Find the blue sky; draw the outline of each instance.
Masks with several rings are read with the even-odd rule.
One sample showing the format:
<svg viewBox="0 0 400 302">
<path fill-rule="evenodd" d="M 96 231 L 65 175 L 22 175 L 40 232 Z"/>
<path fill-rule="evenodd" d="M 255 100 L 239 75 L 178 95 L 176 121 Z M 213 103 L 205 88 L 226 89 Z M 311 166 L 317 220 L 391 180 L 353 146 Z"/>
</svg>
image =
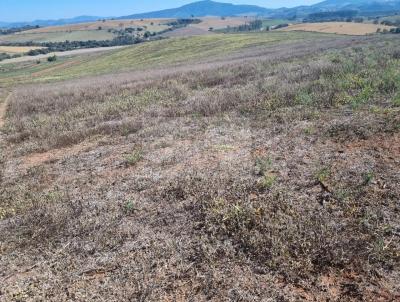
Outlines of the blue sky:
<svg viewBox="0 0 400 302">
<path fill-rule="evenodd" d="M 118 16 L 156 10 L 177 7 L 197 0 L 0 0 L 0 21 L 10 22 L 15 21 L 30 21 L 38 19 L 55 19 L 83 15 L 106 16 Z M 291 7 L 299 5 L 316 3 L 323 0 L 284 0 L 280 1 L 262 0 L 217 0 L 221 2 L 227 2 L 239 4 L 252 4 L 270 8 L 283 7 L 281 6 Z"/>
</svg>

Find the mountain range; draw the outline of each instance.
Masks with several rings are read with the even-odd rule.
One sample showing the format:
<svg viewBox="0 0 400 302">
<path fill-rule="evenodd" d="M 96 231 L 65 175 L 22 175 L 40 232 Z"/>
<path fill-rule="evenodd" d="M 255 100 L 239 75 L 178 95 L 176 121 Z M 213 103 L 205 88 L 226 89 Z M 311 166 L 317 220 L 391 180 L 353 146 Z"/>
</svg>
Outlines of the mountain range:
<svg viewBox="0 0 400 302">
<path fill-rule="evenodd" d="M 400 12 L 400 0 L 328 0 L 309 6 L 300 6 L 292 8 L 286 8 L 270 9 L 253 5 L 236 5 L 229 3 L 222 3 L 209 0 L 205 0 L 185 5 L 178 8 L 169 9 L 145 13 L 128 15 L 114 18 L 117 19 L 133 19 L 156 18 L 183 18 L 213 16 L 222 16 L 220 17 L 249 15 L 256 16 L 261 16 L 273 18 L 300 18 L 305 17 L 309 14 L 317 12 L 335 11 L 342 10 L 353 10 L 357 11 L 359 15 L 368 16 L 373 16 L 398 13 Z M 110 19 L 110 17 L 86 16 L 80 16 L 70 19 L 48 20 L 39 20 L 28 22 L 8 23 L 4 22 L 0 22 L 0 28 L 18 27 L 27 25 L 40 26 L 50 26 L 90 22 L 102 19 Z"/>
<path fill-rule="evenodd" d="M 215 16 L 226 17 L 230 16 L 251 15 L 266 15 L 272 12 L 274 9 L 269 9 L 258 6 L 252 5 L 236 5 L 229 3 L 222 3 L 206 0 L 185 5 L 178 8 L 169 9 L 158 11 L 146 13 L 129 15 L 121 17 L 122 18 L 134 19 L 149 18 L 188 18 L 192 16 L 196 17 Z"/>
</svg>

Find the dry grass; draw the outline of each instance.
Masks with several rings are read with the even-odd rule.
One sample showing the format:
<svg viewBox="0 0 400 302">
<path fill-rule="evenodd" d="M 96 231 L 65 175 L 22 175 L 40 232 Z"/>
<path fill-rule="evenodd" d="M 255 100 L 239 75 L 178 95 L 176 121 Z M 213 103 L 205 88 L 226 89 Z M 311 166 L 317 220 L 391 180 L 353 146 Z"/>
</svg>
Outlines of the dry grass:
<svg viewBox="0 0 400 302">
<path fill-rule="evenodd" d="M 1 298 L 5 300 L 30 300 L 34 299 L 88 301 L 116 300 L 121 301 L 274 301 L 324 300 L 357 301 L 397 300 L 399 296 L 399 193 L 398 155 L 400 151 L 399 113 L 396 101 L 400 91 L 399 59 L 397 55 L 400 39 L 380 36 L 361 41 L 357 47 L 334 48 L 341 44 L 331 44 L 332 49 L 310 53 L 295 44 L 283 54 L 280 47 L 277 53 L 254 60 L 238 59 L 230 64 L 208 64 L 192 72 L 189 68 L 160 73 L 156 70 L 140 74 L 130 73 L 19 88 L 10 100 L 5 135 L 8 147 L 4 149 L 0 195 Z M 63 159 L 58 156 L 27 167 L 20 162 L 35 151 L 57 152 L 59 147 L 65 148 Z M 68 152 L 67 147 L 90 140 L 91 144 L 80 152 Z"/>
<path fill-rule="evenodd" d="M 0 46 L 0 52 L 15 54 L 16 53 L 25 53 L 30 51 L 31 50 L 42 49 L 42 47 L 33 47 L 35 46 L 30 47 L 26 47 L 8 46 Z"/>
<path fill-rule="evenodd" d="M 348 35 L 363 35 L 376 33 L 378 29 L 382 30 L 386 29 L 389 30 L 392 28 L 389 26 L 381 25 L 377 25 L 369 23 L 363 23 L 341 22 L 324 22 L 322 23 L 304 23 L 291 25 L 288 27 L 281 29 L 283 31 L 306 31 L 326 33 L 330 33 Z"/>
</svg>

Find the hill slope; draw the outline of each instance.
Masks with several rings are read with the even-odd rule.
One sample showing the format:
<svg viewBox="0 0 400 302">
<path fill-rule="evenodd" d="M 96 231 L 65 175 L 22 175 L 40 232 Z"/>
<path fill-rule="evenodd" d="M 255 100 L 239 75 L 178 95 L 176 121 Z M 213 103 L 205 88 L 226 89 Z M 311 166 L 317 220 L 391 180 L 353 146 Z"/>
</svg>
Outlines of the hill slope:
<svg viewBox="0 0 400 302">
<path fill-rule="evenodd" d="M 229 3 L 221 3 L 208 0 L 188 4 L 178 8 L 164 10 L 146 13 L 132 15 L 121 17 L 121 19 L 132 18 L 132 19 L 145 18 L 187 18 L 193 16 L 197 17 L 212 16 L 227 16 L 250 15 L 265 15 L 272 11 L 271 9 L 267 9 L 262 7 L 251 5 L 236 5 Z"/>
<path fill-rule="evenodd" d="M 29 25 L 35 26 L 37 25 L 41 27 L 54 26 L 83 23 L 96 21 L 100 19 L 104 19 L 102 17 L 94 16 L 77 16 L 77 17 L 65 19 L 49 20 L 38 20 L 23 22 L 10 22 L 12 23 L 4 22 L 0 22 L 0 28 L 4 28 L 21 27 Z"/>
<path fill-rule="evenodd" d="M 359 15 L 368 15 L 391 14 L 398 12 L 400 12 L 400 0 L 331 0 L 327 0 L 316 4 L 308 6 L 300 6 L 292 8 L 283 8 L 275 10 L 272 12 L 271 16 L 275 17 L 284 18 L 296 16 L 297 17 L 303 17 L 309 14 L 319 12 L 331 11 L 348 10 L 352 10 L 357 11 Z"/>
</svg>

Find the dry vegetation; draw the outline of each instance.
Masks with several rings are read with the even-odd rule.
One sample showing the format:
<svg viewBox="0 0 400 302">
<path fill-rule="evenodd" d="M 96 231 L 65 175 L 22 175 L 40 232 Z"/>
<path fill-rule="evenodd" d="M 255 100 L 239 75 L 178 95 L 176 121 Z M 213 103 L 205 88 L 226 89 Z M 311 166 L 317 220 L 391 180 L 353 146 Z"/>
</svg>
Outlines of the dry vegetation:
<svg viewBox="0 0 400 302">
<path fill-rule="evenodd" d="M 5 301 L 284 301 L 394 301 L 400 299 L 400 220 L 399 216 L 400 94 L 400 39 L 393 35 L 354 39 L 347 38 L 307 43 L 301 41 L 262 51 L 255 48 L 252 59 L 249 51 L 223 62 L 159 70 L 94 77 L 64 82 L 18 87 L 9 99 L 5 125 L 0 140 L 2 144 L 0 202 L 0 298 Z"/>
<path fill-rule="evenodd" d="M 28 47 L 24 47 L 8 46 L 0 46 L 0 54 L 1 52 L 14 54 L 17 53 L 25 53 L 31 50 L 40 49 L 43 47 L 36 47 L 32 46 Z"/>
<path fill-rule="evenodd" d="M 324 22 L 322 23 L 305 23 L 290 25 L 289 27 L 281 29 L 283 31 L 309 31 L 314 32 L 329 33 L 349 35 L 363 35 L 375 33 L 377 32 L 378 28 L 383 31 L 384 29 L 389 30 L 393 27 L 382 25 L 378 25 L 370 23 L 364 23 L 342 22 Z"/>
</svg>

